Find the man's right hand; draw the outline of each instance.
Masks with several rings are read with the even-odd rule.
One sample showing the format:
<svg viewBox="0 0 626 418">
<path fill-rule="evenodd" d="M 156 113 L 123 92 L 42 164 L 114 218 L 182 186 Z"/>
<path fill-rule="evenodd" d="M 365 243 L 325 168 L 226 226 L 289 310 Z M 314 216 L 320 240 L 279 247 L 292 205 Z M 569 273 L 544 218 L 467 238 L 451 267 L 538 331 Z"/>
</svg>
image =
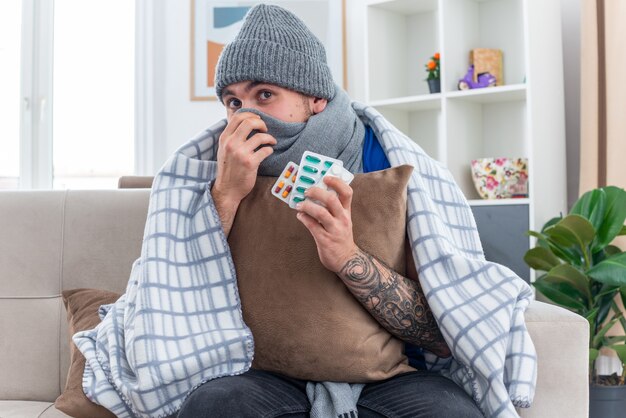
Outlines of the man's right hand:
<svg viewBox="0 0 626 418">
<path fill-rule="evenodd" d="M 228 124 L 220 136 L 217 157 L 218 165 L 216 179 L 211 189 L 212 196 L 221 221 L 224 232 L 227 238 L 233 224 L 236 213 L 241 200 L 250 193 L 255 184 L 258 170 L 260 163 L 273 152 L 272 146 L 265 146 L 257 150 L 262 145 L 275 145 L 277 142 L 275 138 L 268 134 L 266 124 L 257 114 L 249 112 L 241 112 L 233 115 Z M 247 139 L 251 132 L 256 129 L 260 132 Z"/>
</svg>

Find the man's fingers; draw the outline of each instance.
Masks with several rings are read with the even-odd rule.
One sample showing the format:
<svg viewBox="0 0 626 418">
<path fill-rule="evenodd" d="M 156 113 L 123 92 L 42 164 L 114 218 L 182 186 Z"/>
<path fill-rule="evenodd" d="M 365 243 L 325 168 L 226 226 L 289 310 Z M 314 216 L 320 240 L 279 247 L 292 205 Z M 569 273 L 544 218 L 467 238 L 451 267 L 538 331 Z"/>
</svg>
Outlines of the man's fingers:
<svg viewBox="0 0 626 418">
<path fill-rule="evenodd" d="M 318 222 L 327 230 L 332 229 L 333 220 L 334 218 L 326 208 L 320 205 L 309 200 L 305 200 L 300 202 L 297 210 L 304 213 L 308 215 L 314 219 Z"/>
<path fill-rule="evenodd" d="M 296 216 L 298 220 L 300 220 L 314 236 L 325 231 L 322 225 L 315 219 L 303 212 L 299 212 Z"/>
<path fill-rule="evenodd" d="M 249 150 L 251 152 L 253 152 L 262 145 L 276 145 L 277 141 L 274 137 L 268 134 L 260 133 L 256 133 L 241 146 Z"/>
<path fill-rule="evenodd" d="M 251 117 L 255 117 L 260 119 L 260 116 L 254 113 L 250 112 L 242 112 L 240 113 L 235 113 L 228 122 L 222 133 L 220 137 L 225 137 L 231 135 L 236 129 L 243 120 Z"/>
<path fill-rule="evenodd" d="M 335 217 L 339 217 L 344 209 L 340 202 L 336 197 L 335 193 L 331 191 L 324 190 L 319 187 L 314 186 L 307 189 L 305 193 L 306 197 L 322 202 L 326 207 L 331 214 Z"/>
<path fill-rule="evenodd" d="M 331 188 L 337 192 L 339 200 L 344 209 L 350 210 L 353 192 L 353 190 L 351 187 L 338 177 L 328 175 L 323 178 L 327 186 Z"/>
<path fill-rule="evenodd" d="M 267 128 L 265 123 L 262 119 L 258 118 L 245 118 L 239 125 L 231 137 L 238 143 L 244 143 L 247 139 L 250 134 L 254 129 L 258 130 L 262 132 L 267 132 Z"/>
<path fill-rule="evenodd" d="M 274 152 L 273 148 L 268 146 L 267 147 L 263 147 L 258 150 L 259 151 L 254 152 L 251 158 L 252 158 L 255 167 L 258 168 L 261 162 Z"/>
</svg>

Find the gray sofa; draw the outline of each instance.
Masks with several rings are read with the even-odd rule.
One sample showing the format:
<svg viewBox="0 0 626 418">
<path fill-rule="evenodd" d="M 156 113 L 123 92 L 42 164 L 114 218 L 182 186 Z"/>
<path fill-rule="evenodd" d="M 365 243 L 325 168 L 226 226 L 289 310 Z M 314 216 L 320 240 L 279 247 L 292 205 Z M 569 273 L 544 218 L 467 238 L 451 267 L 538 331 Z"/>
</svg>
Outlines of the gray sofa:
<svg viewBox="0 0 626 418">
<path fill-rule="evenodd" d="M 60 295 L 62 290 L 77 288 L 99 288 L 121 293 L 125 290 L 132 262 L 139 256 L 149 198 L 149 188 L 93 191 L 1 191 L 0 197 L 0 418 L 68 417 L 54 407 L 54 401 L 64 388 L 70 360 L 68 332 L 65 309 Z M 586 418 L 588 406 L 587 359 L 588 323 L 583 318 L 558 307 L 535 300 L 526 312 L 526 322 L 538 354 L 538 385 L 533 407 L 519 410 L 522 417 L 551 418 L 555 417 Z"/>
</svg>

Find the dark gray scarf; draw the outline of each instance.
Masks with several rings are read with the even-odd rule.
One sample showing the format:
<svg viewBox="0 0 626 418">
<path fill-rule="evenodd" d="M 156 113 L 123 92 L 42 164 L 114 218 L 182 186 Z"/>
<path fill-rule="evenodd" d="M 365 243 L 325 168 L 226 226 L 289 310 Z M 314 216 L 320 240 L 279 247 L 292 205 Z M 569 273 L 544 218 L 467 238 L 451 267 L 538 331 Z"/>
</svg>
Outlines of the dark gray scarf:
<svg viewBox="0 0 626 418">
<path fill-rule="evenodd" d="M 362 158 L 365 127 L 351 106 L 351 100 L 347 93 L 339 86 L 335 84 L 336 94 L 323 111 L 310 117 L 307 122 L 285 122 L 258 110 L 250 108 L 241 108 L 235 113 L 247 111 L 258 114 L 267 126 L 269 134 L 276 138 L 277 144 L 273 147 L 275 151 L 260 164 L 258 174 L 265 176 L 279 176 L 290 160 L 299 164 L 304 151 L 310 151 L 343 161 L 344 167 L 354 174 L 363 172 Z M 254 130 L 251 135 L 258 131 Z"/>
</svg>

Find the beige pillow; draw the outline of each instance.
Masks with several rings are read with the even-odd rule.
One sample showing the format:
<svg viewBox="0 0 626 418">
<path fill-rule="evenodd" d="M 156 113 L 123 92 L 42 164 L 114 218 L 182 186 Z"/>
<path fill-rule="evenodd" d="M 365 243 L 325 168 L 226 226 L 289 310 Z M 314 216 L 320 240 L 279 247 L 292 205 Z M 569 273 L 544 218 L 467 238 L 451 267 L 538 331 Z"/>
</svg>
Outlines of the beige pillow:
<svg viewBox="0 0 626 418">
<path fill-rule="evenodd" d="M 296 212 L 269 193 L 276 177 L 259 177 L 252 192 L 241 202 L 228 239 L 236 270 L 244 320 L 253 332 L 255 344 L 254 368 L 278 372 L 296 378 L 317 381 L 368 382 L 380 380 L 413 370 L 403 352 L 404 343 L 385 330 L 354 297 L 336 274 L 326 269 L 320 262 L 316 245 L 309 231 L 296 218 Z M 406 165 L 380 171 L 356 175 L 351 185 L 353 189 L 352 216 L 355 242 L 360 248 L 382 260 L 400 274 L 405 275 L 406 189 L 413 167 Z"/>
<path fill-rule="evenodd" d="M 62 291 L 63 301 L 66 307 L 70 340 L 71 361 L 64 392 L 55 400 L 55 407 L 68 415 L 78 418 L 116 418 L 112 412 L 100 405 L 94 403 L 87 398 L 82 389 L 83 374 L 86 360 L 71 339 L 72 335 L 79 331 L 93 329 L 100 321 L 98 310 L 101 305 L 113 303 L 122 295 L 116 293 L 97 289 L 80 288 Z"/>
</svg>

